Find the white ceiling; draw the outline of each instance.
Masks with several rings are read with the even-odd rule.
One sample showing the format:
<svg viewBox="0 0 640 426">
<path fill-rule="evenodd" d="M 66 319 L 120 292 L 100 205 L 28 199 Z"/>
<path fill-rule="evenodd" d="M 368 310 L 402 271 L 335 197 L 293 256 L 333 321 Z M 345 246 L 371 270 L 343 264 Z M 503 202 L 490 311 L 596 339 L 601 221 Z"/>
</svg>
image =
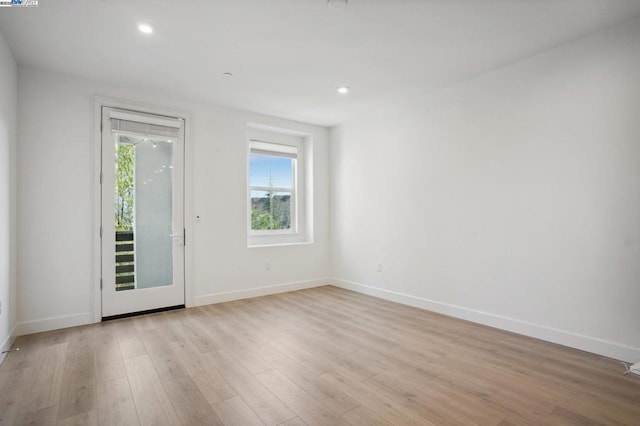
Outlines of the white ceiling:
<svg viewBox="0 0 640 426">
<path fill-rule="evenodd" d="M 325 0 L 41 0 L 38 8 L 0 8 L 0 29 L 9 43 L 19 63 L 67 73 L 94 80 L 158 91 L 168 94 L 323 125 L 334 125 L 366 110 L 456 82 L 625 20 L 640 16 L 640 0 L 350 0 L 348 8 L 341 10 L 327 8 Z M 138 21 L 150 22 L 156 29 L 154 36 L 144 36 L 135 29 Z M 346 96 L 338 95 L 335 88 L 345 82 L 353 90 Z M 223 72 L 233 72 L 233 77 L 223 77 Z"/>
</svg>

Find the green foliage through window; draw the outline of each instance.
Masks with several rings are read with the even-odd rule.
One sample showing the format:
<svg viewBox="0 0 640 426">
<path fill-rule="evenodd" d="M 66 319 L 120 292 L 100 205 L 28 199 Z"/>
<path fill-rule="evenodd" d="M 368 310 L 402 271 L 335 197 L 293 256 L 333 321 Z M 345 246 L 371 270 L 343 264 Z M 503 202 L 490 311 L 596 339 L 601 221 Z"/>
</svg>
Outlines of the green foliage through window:
<svg viewBox="0 0 640 426">
<path fill-rule="evenodd" d="M 286 230 L 291 228 L 291 194 L 279 193 L 265 192 L 262 196 L 256 195 L 252 195 L 251 202 L 251 230 Z"/>
<path fill-rule="evenodd" d="M 135 146 L 118 143 L 116 146 L 116 159 L 115 182 L 116 186 L 115 207 L 115 227 L 116 231 L 133 231 L 134 201 L 134 178 L 135 156 Z"/>
</svg>

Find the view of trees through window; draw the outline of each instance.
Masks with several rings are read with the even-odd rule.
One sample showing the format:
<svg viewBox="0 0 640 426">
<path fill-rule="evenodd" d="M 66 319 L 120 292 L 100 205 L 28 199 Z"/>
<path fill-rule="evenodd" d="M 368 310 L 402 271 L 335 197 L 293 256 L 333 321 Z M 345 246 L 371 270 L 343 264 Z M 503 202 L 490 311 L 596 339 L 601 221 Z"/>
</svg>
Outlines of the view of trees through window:
<svg viewBox="0 0 640 426">
<path fill-rule="evenodd" d="M 115 181 L 116 185 L 115 204 L 115 225 L 116 231 L 133 231 L 134 199 L 134 166 L 135 146 L 132 144 L 126 144 L 118 143 L 116 146 L 116 172 Z"/>
<path fill-rule="evenodd" d="M 134 184 L 135 160 L 135 145 L 124 143 L 127 138 L 120 136 L 120 143 L 116 143 L 115 196 L 115 229 L 116 261 L 115 265 L 116 271 L 116 281 L 115 285 L 116 291 L 135 289 L 135 244 L 133 230 L 135 194 Z"/>
<path fill-rule="evenodd" d="M 291 228 L 291 194 L 267 192 L 257 194 L 254 190 L 251 199 L 251 226 L 252 230 L 282 230 Z"/>
<path fill-rule="evenodd" d="M 274 153 L 272 156 L 267 153 L 250 153 L 250 169 L 251 231 L 290 230 L 293 226 L 292 213 L 295 189 L 294 181 L 295 159 Z"/>
</svg>

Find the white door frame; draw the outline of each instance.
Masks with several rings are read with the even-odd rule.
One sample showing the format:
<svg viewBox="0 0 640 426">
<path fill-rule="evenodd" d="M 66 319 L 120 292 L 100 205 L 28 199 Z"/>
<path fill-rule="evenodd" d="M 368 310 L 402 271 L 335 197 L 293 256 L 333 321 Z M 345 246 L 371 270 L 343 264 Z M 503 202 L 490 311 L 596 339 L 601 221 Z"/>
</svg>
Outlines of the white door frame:
<svg viewBox="0 0 640 426">
<path fill-rule="evenodd" d="M 102 107 L 110 107 L 152 114 L 184 118 L 185 122 L 184 139 L 184 215 L 185 239 L 184 251 L 185 261 L 184 269 L 185 293 L 185 307 L 194 307 L 192 280 L 193 224 L 193 166 L 193 156 L 191 138 L 192 118 L 188 112 L 181 110 L 102 96 L 95 96 L 94 101 L 92 135 L 93 153 L 92 176 L 92 195 L 93 215 L 92 246 L 93 256 L 91 290 L 92 310 L 91 314 L 94 323 L 102 322 L 102 301 L 100 284 L 101 274 L 101 240 L 100 236 L 101 218 L 101 189 L 100 176 L 102 165 L 101 156 L 101 134 Z"/>
</svg>

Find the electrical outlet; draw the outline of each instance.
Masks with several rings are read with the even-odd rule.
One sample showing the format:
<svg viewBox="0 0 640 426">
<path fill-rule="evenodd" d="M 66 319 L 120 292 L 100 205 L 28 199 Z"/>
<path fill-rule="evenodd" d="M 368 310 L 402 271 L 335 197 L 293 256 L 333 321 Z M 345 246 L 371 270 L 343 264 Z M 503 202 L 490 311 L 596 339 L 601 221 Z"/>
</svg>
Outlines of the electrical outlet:
<svg viewBox="0 0 640 426">
<path fill-rule="evenodd" d="M 382 264 L 378 264 L 377 267 L 377 272 L 382 272 Z"/>
<path fill-rule="evenodd" d="M 269 262 L 266 262 L 264 267 L 266 271 L 270 271 L 271 270 L 271 266 Z"/>
</svg>

